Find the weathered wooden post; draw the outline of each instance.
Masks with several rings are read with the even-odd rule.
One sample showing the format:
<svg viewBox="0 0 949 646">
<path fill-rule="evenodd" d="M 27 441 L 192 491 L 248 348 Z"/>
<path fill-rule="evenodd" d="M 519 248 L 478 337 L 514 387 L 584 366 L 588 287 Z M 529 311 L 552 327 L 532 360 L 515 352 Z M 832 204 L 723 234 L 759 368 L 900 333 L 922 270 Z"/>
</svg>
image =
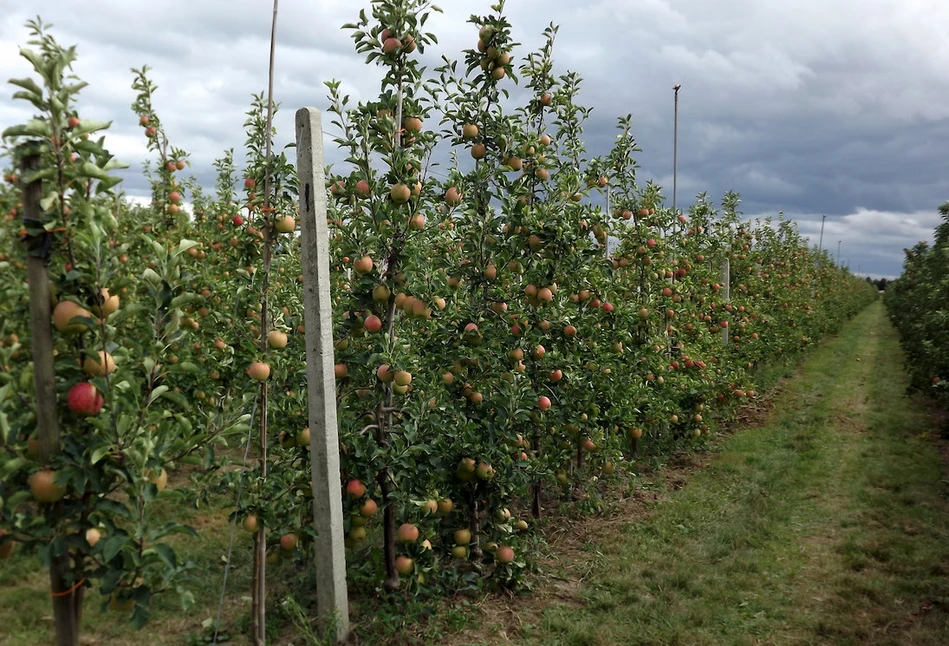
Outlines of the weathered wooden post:
<svg viewBox="0 0 949 646">
<path fill-rule="evenodd" d="M 314 108 L 300 108 L 296 114 L 297 170 L 299 183 L 307 376 L 314 520 L 316 530 L 315 555 L 318 618 L 323 628 L 335 626 L 337 641 L 344 641 L 349 635 L 349 623 L 338 441 L 329 258 L 329 243 L 321 118 L 320 112 Z"/>
</svg>

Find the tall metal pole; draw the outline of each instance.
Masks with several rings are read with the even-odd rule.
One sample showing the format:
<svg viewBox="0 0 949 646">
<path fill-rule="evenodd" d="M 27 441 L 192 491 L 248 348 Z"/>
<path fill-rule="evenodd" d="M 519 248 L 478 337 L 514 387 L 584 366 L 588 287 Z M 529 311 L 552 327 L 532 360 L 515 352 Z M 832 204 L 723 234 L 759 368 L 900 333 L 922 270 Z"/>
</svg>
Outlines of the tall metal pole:
<svg viewBox="0 0 949 646">
<path fill-rule="evenodd" d="M 819 245 L 818 254 L 822 249 L 822 241 L 824 229 L 824 224 L 827 216 L 823 214 L 822 219 L 821 228 L 820 232 Z"/>
<path fill-rule="evenodd" d="M 674 140 L 673 163 L 673 196 L 672 207 L 674 212 L 676 211 L 677 195 L 677 134 L 678 126 L 678 93 L 682 84 L 676 84 L 673 89 L 674 89 Z"/>
<path fill-rule="evenodd" d="M 836 258 L 836 263 L 839 267 L 840 263 L 840 246 L 842 241 L 838 241 L 838 246 Z"/>
</svg>

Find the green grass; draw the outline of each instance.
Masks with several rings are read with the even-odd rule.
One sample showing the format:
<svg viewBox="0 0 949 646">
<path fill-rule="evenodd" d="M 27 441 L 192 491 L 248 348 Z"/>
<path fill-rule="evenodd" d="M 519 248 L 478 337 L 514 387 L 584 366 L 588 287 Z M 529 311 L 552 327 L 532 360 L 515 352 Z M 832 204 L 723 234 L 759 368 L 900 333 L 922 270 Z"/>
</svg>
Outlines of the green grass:
<svg viewBox="0 0 949 646">
<path fill-rule="evenodd" d="M 848 325 L 840 335 L 815 352 L 785 388 L 766 424 L 729 437 L 709 465 L 692 476 L 686 486 L 660 500 L 649 519 L 594 537 L 598 555 L 591 558 L 589 574 L 568 602 L 527 604 L 504 638 L 484 636 L 485 643 L 515 643 L 576 646 L 618 644 L 691 645 L 714 644 L 886 644 L 943 645 L 949 643 L 949 508 L 943 462 L 931 437 L 935 424 L 921 402 L 907 397 L 898 340 L 877 303 Z"/>
</svg>

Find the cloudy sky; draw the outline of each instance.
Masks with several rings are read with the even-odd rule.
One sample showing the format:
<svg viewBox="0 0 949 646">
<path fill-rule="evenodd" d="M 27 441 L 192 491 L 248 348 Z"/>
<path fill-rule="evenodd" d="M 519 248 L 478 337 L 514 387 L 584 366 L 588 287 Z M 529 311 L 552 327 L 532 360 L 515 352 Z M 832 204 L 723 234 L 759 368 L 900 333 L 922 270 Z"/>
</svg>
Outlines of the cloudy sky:
<svg viewBox="0 0 949 646">
<path fill-rule="evenodd" d="M 740 191 L 746 216 L 784 214 L 797 220 L 803 233 L 816 237 L 822 214 L 827 216 L 823 245 L 834 252 L 842 240 L 840 261 L 875 277 L 900 274 L 904 248 L 932 237 L 938 205 L 949 199 L 949 74 L 949 4 L 943 0 L 795 0 L 509 0 L 507 12 L 521 46 L 514 54 L 519 58 L 536 48 L 549 21 L 561 26 L 555 49 L 556 72 L 576 71 L 585 79 L 580 102 L 595 109 L 585 134 L 591 153 L 605 152 L 614 140 L 616 116 L 632 113 L 640 147 L 641 183 L 653 178 L 671 197 L 673 85 L 680 82 L 678 206 L 687 207 L 693 195 L 705 191 L 716 201 L 728 189 Z M 148 194 L 140 169 L 145 156 L 142 133 L 132 112 L 131 68 L 148 64 L 159 89 L 155 101 L 172 142 L 192 152 L 192 171 L 205 186 L 213 186 L 213 161 L 228 147 L 243 148 L 242 125 L 251 94 L 265 89 L 272 4 L 265 0 L 165 0 L 161 3 L 128 0 L 90 0 L 79 8 L 72 0 L 46 0 L 34 3 L 0 0 L 0 79 L 27 76 L 28 68 L 16 49 L 28 39 L 24 22 L 39 13 L 61 44 L 78 46 L 77 73 L 91 84 L 81 96 L 80 108 L 88 118 L 114 119 L 107 146 L 131 166 L 124 185 L 130 195 Z M 276 122 L 279 146 L 291 141 L 293 110 L 303 105 L 327 108 L 325 81 L 338 78 L 354 100 L 371 98 L 379 73 L 363 64 L 341 24 L 352 21 L 369 0 L 283 0 L 280 5 L 275 96 L 283 108 Z M 440 0 L 445 12 L 428 23 L 441 42 L 424 56 L 435 65 L 442 51 L 453 58 L 476 41 L 476 28 L 466 22 L 471 13 L 488 13 L 491 1 Z M 31 116 L 11 99 L 12 85 L 0 93 L 0 129 Z"/>
</svg>

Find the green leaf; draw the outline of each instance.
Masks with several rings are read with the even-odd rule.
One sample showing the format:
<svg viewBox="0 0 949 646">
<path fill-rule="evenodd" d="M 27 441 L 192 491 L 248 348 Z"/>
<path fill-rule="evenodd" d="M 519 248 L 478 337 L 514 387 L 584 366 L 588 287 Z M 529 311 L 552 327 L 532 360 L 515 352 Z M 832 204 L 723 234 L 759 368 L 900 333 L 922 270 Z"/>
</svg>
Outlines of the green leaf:
<svg viewBox="0 0 949 646">
<path fill-rule="evenodd" d="M 105 445 L 97 448 L 93 451 L 90 460 L 92 465 L 96 464 L 100 461 L 110 452 L 112 447 L 109 445 Z"/>
<path fill-rule="evenodd" d="M 160 385 L 155 388 L 150 394 L 146 407 L 150 405 L 161 396 L 166 393 L 170 390 L 169 386 L 165 385 Z"/>
<path fill-rule="evenodd" d="M 105 542 L 102 549 L 102 558 L 104 562 L 108 562 L 117 556 L 122 549 L 129 541 L 128 535 L 119 534 L 108 537 Z"/>
<path fill-rule="evenodd" d="M 100 168 L 92 162 L 83 162 L 78 169 L 80 175 L 93 179 L 100 180 L 107 180 L 111 177 L 108 173 Z"/>
<path fill-rule="evenodd" d="M 107 121 L 80 120 L 80 124 L 72 130 L 73 134 L 80 136 L 87 133 L 90 133 L 109 128 L 113 122 Z"/>
<path fill-rule="evenodd" d="M 189 249 L 198 246 L 198 242 L 192 240 L 182 239 L 179 244 L 174 254 L 175 256 L 179 256 L 184 253 Z"/>
<path fill-rule="evenodd" d="M 10 79 L 8 82 L 32 93 L 42 96 L 43 92 L 41 87 L 35 83 L 32 79 L 28 78 L 22 79 Z"/>
</svg>

